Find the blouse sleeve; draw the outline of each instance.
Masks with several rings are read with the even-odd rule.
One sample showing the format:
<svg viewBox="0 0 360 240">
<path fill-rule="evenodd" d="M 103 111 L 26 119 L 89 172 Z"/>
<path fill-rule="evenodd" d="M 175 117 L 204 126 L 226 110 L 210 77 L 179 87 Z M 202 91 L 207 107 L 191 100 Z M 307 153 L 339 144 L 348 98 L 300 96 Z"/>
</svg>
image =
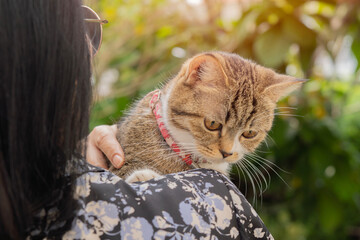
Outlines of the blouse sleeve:
<svg viewBox="0 0 360 240">
<path fill-rule="evenodd" d="M 76 217 L 72 223 L 72 228 L 64 234 L 63 239 L 178 239 L 274 239 L 255 211 L 231 181 L 221 174 L 213 170 L 203 169 L 197 169 L 189 171 L 162 176 L 149 181 L 129 184 L 108 171 L 92 172 L 83 175 L 78 181 L 75 198 L 79 201 L 80 207 Z"/>
</svg>

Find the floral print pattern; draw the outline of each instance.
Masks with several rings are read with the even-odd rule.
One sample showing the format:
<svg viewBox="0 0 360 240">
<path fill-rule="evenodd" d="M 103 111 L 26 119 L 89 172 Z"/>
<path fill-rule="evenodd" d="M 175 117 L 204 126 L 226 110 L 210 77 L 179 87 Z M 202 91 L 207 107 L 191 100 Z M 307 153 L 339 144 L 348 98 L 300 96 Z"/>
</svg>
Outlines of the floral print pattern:
<svg viewBox="0 0 360 240">
<path fill-rule="evenodd" d="M 74 198 L 78 201 L 81 207 L 72 222 L 71 229 L 66 231 L 62 238 L 67 239 L 127 239 L 146 240 L 155 239 L 159 240 L 168 239 L 201 239 L 205 240 L 226 239 L 273 239 L 256 212 L 230 180 L 221 174 L 213 170 L 199 169 L 162 176 L 146 182 L 140 182 L 129 184 L 108 171 L 92 168 L 93 170 L 83 175 L 78 179 L 76 191 Z"/>
</svg>

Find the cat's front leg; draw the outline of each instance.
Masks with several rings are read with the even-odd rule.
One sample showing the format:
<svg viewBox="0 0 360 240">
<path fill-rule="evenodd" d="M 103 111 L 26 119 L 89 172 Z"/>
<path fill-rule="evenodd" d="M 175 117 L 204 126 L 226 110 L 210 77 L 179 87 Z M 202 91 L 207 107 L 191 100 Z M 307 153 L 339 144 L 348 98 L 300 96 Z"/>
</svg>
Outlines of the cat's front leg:
<svg viewBox="0 0 360 240">
<path fill-rule="evenodd" d="M 126 182 L 131 183 L 141 181 L 146 181 L 154 178 L 160 176 L 160 174 L 150 169 L 143 169 L 141 170 L 137 170 L 135 171 L 129 176 L 125 179 Z"/>
</svg>

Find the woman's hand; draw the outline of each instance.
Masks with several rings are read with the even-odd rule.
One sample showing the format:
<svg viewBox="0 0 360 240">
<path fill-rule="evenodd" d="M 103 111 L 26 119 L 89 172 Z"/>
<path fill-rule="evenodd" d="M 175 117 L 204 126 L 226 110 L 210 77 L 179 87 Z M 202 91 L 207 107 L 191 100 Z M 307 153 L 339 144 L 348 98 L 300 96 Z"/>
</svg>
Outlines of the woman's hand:
<svg viewBox="0 0 360 240">
<path fill-rule="evenodd" d="M 92 132 L 89 135 L 87 141 L 87 147 L 86 158 L 89 163 L 95 166 L 98 166 L 103 168 L 108 169 L 107 162 L 105 158 L 104 159 L 104 154 L 110 161 L 114 167 L 119 168 L 123 165 L 124 161 L 124 153 L 119 143 L 116 138 L 117 127 L 114 125 L 110 126 L 106 125 L 102 125 L 94 128 Z"/>
</svg>

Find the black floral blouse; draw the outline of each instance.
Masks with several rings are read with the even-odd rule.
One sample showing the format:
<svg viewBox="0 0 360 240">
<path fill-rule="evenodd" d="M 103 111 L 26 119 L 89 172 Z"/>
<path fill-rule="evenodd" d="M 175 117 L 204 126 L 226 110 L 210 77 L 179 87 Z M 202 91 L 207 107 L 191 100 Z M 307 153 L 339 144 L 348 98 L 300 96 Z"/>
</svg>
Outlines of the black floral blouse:
<svg viewBox="0 0 360 240">
<path fill-rule="evenodd" d="M 255 211 L 245 198 L 227 177 L 213 170 L 199 169 L 162 176 L 146 182 L 140 182 L 129 184 L 110 172 L 104 170 L 96 169 L 81 176 L 77 182 L 75 198 L 81 206 L 72 222 L 72 228 L 63 234 L 63 239 L 134 239 L 138 240 L 157 239 L 207 239 L 211 240 L 220 239 L 274 239 Z"/>
</svg>

